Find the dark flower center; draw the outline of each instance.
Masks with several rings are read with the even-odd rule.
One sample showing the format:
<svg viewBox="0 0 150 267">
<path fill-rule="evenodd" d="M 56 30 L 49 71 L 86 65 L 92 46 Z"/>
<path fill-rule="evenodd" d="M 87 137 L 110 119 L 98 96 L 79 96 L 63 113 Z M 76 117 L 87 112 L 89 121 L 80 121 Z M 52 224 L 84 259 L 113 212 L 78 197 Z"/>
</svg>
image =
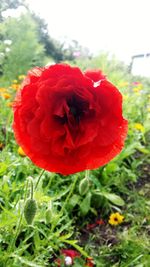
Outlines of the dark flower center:
<svg viewBox="0 0 150 267">
<path fill-rule="evenodd" d="M 71 116 L 72 115 L 77 123 L 79 123 L 79 122 L 81 118 L 89 107 L 89 106 L 88 102 L 87 102 L 82 99 L 75 96 L 72 96 L 69 100 L 68 98 L 67 104 L 70 110 L 69 112 Z"/>
<path fill-rule="evenodd" d="M 65 109 L 63 114 L 61 116 L 57 115 L 55 115 L 55 119 L 60 123 L 64 125 L 66 123 L 68 123 L 73 126 L 74 125 L 78 125 L 81 119 L 84 115 L 89 113 L 89 103 L 80 97 L 76 96 L 72 95 L 74 96 L 70 96 L 66 101 L 66 103 L 68 107 L 68 109 Z"/>
</svg>

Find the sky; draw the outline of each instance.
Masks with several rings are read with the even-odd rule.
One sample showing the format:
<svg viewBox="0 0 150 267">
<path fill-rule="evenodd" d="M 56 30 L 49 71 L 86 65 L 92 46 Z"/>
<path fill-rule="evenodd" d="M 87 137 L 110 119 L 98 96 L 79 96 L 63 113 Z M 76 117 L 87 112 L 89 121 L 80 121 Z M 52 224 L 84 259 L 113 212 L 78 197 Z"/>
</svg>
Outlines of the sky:
<svg viewBox="0 0 150 267">
<path fill-rule="evenodd" d="M 116 55 L 117 58 L 123 60 L 127 63 L 131 60 L 131 56 L 141 53 L 150 53 L 150 36 L 149 32 L 150 24 L 150 0 L 37 0 L 27 0 L 29 7 L 47 21 L 50 35 L 54 38 L 59 39 L 69 38 L 68 39 L 76 39 L 80 44 L 89 48 L 92 53 L 97 54 L 102 51 L 106 51 Z"/>
</svg>

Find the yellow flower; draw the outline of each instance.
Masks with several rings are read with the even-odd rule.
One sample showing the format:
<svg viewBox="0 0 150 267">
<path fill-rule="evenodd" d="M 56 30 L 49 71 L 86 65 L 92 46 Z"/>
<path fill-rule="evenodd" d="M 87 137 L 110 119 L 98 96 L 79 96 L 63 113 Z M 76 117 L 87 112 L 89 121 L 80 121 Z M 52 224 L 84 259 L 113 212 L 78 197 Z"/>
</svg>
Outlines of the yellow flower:
<svg viewBox="0 0 150 267">
<path fill-rule="evenodd" d="M 147 108 L 148 112 L 150 112 L 150 107 Z"/>
<path fill-rule="evenodd" d="M 135 129 L 140 131 L 142 132 L 146 131 L 145 130 L 144 126 L 140 123 L 135 123 L 134 126 Z"/>
<path fill-rule="evenodd" d="M 19 80 L 23 80 L 25 77 L 25 75 L 19 75 L 18 78 Z"/>
<path fill-rule="evenodd" d="M 7 99 L 11 98 L 11 95 L 8 93 L 2 93 L 1 96 L 2 94 L 3 98 Z"/>
<path fill-rule="evenodd" d="M 118 212 L 111 214 L 109 218 L 109 222 L 108 220 L 109 224 L 113 225 L 117 225 L 122 223 L 124 219 L 124 216 L 123 216 Z"/>
<path fill-rule="evenodd" d="M 121 82 L 120 81 L 118 86 L 121 87 L 126 87 L 130 84 L 128 82 L 124 81 Z"/>
<path fill-rule="evenodd" d="M 18 154 L 23 157 L 27 156 L 26 155 L 22 148 L 20 146 L 18 149 Z"/>
<path fill-rule="evenodd" d="M 127 95 L 123 94 L 123 100 L 127 100 L 129 97 L 129 95 Z"/>
<path fill-rule="evenodd" d="M 134 82 L 131 84 L 135 85 L 140 91 L 143 87 L 143 84 L 140 82 Z"/>
<path fill-rule="evenodd" d="M 134 87 L 133 90 L 136 94 L 137 93 L 140 91 L 140 88 L 136 87 Z"/>
<path fill-rule="evenodd" d="M 141 83 L 140 83 L 136 86 L 141 90 L 143 88 L 143 84 Z"/>
<path fill-rule="evenodd" d="M 6 88 L 0 88 L 0 92 L 5 92 L 6 90 Z"/>
<path fill-rule="evenodd" d="M 17 82 L 16 78 L 14 81 L 13 79 L 13 83 L 17 83 Z"/>
</svg>

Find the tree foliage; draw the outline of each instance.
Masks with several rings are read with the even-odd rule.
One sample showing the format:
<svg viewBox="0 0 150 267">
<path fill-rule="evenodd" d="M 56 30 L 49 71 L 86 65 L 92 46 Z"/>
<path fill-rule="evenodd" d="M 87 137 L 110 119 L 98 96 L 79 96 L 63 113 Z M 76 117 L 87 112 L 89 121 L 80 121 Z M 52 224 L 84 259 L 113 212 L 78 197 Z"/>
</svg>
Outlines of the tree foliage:
<svg viewBox="0 0 150 267">
<path fill-rule="evenodd" d="M 44 19 L 41 18 L 34 13 L 32 13 L 32 17 L 35 22 L 37 26 L 38 36 L 39 38 L 39 42 L 44 45 L 46 55 L 49 57 L 51 57 L 57 62 L 63 61 L 64 59 L 64 51 L 63 51 L 61 43 L 57 41 L 50 37 L 48 30 L 47 24 Z"/>
<path fill-rule="evenodd" d="M 2 12 L 3 12 L 9 9 L 15 9 L 22 5 L 24 5 L 24 0 L 1 0 L 0 3 L 0 21 L 4 20 L 3 19 L 3 17 Z"/>
<path fill-rule="evenodd" d="M 30 14 L 26 14 L 16 18 L 9 18 L 0 24 L 0 29 L 2 33 L 3 39 L 1 42 L 1 48 L 3 48 L 2 55 L 3 53 L 3 62 L 1 62 L 2 66 L 2 71 L 5 77 L 8 77 L 10 80 L 18 76 L 18 75 L 26 73 L 27 70 L 34 66 L 39 65 L 37 66 L 43 65 L 44 53 L 44 48 L 42 44 L 39 44 L 37 27 L 35 23 Z M 11 45 L 8 47 L 4 44 L 6 40 L 11 40 Z"/>
<path fill-rule="evenodd" d="M 85 58 L 85 57 L 89 56 L 89 52 L 76 41 L 74 40 L 69 40 L 69 42 L 63 41 L 59 41 L 52 38 L 49 33 L 47 24 L 44 19 L 40 17 L 30 10 L 25 1 L 26 0 L 1 0 L 0 3 L 0 75 L 4 74 L 4 76 L 9 78 L 10 80 L 14 78 L 18 75 L 26 72 L 30 68 L 36 65 L 42 65 L 46 63 L 45 58 L 46 56 L 48 61 L 50 57 L 56 62 L 67 61 L 74 60 L 77 53 Z M 20 8 L 18 7 L 23 6 L 26 8 L 26 14 L 22 15 L 18 18 L 9 17 L 5 17 L 3 12 L 8 10 Z M 11 43 L 11 45 L 4 42 L 9 40 Z"/>
</svg>

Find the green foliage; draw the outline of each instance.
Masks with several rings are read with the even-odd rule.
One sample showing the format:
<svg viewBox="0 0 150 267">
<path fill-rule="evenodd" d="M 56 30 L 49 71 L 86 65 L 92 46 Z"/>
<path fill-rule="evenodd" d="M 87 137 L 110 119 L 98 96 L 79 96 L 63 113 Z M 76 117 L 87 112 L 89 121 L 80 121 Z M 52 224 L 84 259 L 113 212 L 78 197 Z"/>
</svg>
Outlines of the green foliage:
<svg viewBox="0 0 150 267">
<path fill-rule="evenodd" d="M 83 216 L 87 214 L 89 212 L 91 204 L 91 198 L 92 196 L 90 192 L 88 192 L 88 193 L 81 203 L 80 206 L 80 211 Z"/>
<path fill-rule="evenodd" d="M 37 30 L 39 41 L 44 47 L 45 53 L 47 56 L 52 58 L 57 62 L 64 60 L 64 53 L 62 49 L 61 44 L 57 41 L 53 39 L 49 36 L 47 25 L 44 19 L 40 18 L 40 17 L 33 13 L 31 15 L 37 26 Z"/>
<path fill-rule="evenodd" d="M 27 14 L 17 18 L 9 18 L 0 24 L 0 28 L 2 33 L 3 41 L 6 39 L 12 42 L 9 46 L 7 51 L 5 46 L 5 51 L 3 50 L 4 55 L 2 65 L 2 71 L 5 78 L 10 81 L 17 78 L 19 75 L 24 74 L 30 69 L 35 66 L 40 66 L 43 64 L 44 50 L 43 45 L 39 44 L 37 31 L 37 27 L 31 16 Z"/>
<path fill-rule="evenodd" d="M 115 57 L 116 56 L 110 56 L 109 53 L 101 53 L 99 56 L 90 58 L 81 59 L 77 59 L 75 62 L 75 64 L 80 66 L 83 70 L 90 69 L 100 69 L 102 70 L 104 74 L 106 74 L 108 78 L 112 83 L 117 84 L 119 80 L 119 82 L 124 81 L 125 78 L 125 76 L 127 81 L 130 77 L 128 70 L 128 68 L 123 62 L 119 62 Z"/>
<path fill-rule="evenodd" d="M 3 19 L 3 17 L 2 12 L 3 12 L 9 9 L 15 9 L 19 7 L 19 6 L 24 4 L 24 0 L 1 0 L 0 3 L 0 21 L 4 20 Z"/>
<path fill-rule="evenodd" d="M 74 260 L 74 266 L 84 267 L 86 257 L 93 257 L 96 266 L 101 267 L 117 266 L 126 267 L 148 267 L 150 262 L 149 253 L 149 198 L 150 188 L 148 184 L 150 156 L 149 134 L 150 130 L 149 122 L 150 116 L 148 109 L 150 104 L 148 101 L 150 84 L 148 80 L 139 80 L 141 85 L 133 85 L 134 78 L 129 75 L 126 68 L 114 59 L 110 60 L 107 54 L 88 60 L 76 62 L 84 68 L 103 68 L 110 79 L 118 86 L 124 97 L 124 115 L 129 119 L 129 131 L 124 150 L 118 156 L 106 165 L 89 173 L 84 172 L 66 177 L 53 173 L 44 172 L 35 167 L 27 157 L 21 157 L 18 153 L 18 147 L 14 139 L 11 126 L 12 122 L 12 112 L 8 104 L 14 97 L 14 91 L 11 84 L 7 80 L 8 86 L 5 90 L 10 94 L 11 99 L 5 99 L 0 95 L 0 171 L 0 266 L 4 267 L 41 266 L 56 266 L 55 260 L 61 256 L 61 249 L 76 249 L 82 256 Z M 36 33 L 36 27 L 30 17 L 22 16 L 22 24 L 24 20 L 24 33 L 20 32 L 16 19 L 11 19 L 5 22 L 2 27 L 2 35 L 9 34 L 9 38 L 13 41 L 8 65 L 6 60 L 3 69 L 5 74 L 4 80 L 8 79 L 8 75 L 19 82 L 18 74 L 22 74 L 34 64 L 34 57 L 38 61 L 43 49 L 35 39 Z M 30 176 L 33 177 L 34 202 L 37 208 L 32 224 L 28 225 L 24 216 L 27 204 L 33 196 L 33 192 L 29 193 Z M 117 211 L 124 215 L 124 222 L 120 225 L 112 226 L 108 223 L 110 214 Z M 16 51 L 20 41 L 22 51 Z M 14 68 L 10 68 L 10 64 L 14 59 Z M 33 50 L 33 42 L 39 54 Z M 13 34 L 13 27 L 17 27 L 16 33 Z M 1 42 L 1 49 L 6 49 Z M 21 41 L 26 35 L 26 41 Z M 28 213 L 33 211 L 32 206 Z M 126 82 L 126 86 L 120 84 Z M 16 37 L 19 41 L 15 42 Z"/>
</svg>

